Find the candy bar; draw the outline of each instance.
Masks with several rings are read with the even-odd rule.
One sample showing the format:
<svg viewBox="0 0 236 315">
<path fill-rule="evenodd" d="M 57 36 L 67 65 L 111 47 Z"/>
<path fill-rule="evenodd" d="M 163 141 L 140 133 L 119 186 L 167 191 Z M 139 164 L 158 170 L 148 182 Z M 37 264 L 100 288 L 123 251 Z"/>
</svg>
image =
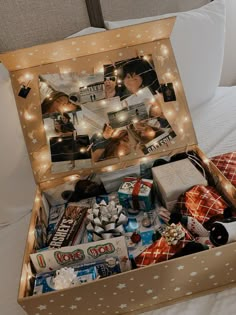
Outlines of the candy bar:
<svg viewBox="0 0 236 315">
<path fill-rule="evenodd" d="M 130 270 L 130 266 L 128 262 L 123 262 L 123 258 L 128 256 L 127 248 L 124 236 L 113 238 L 109 238 L 112 236 L 108 234 L 108 239 L 95 242 L 91 243 L 81 244 L 75 246 L 63 247 L 59 249 L 52 249 L 46 250 L 36 253 L 30 255 L 31 260 L 37 273 L 47 272 L 51 270 L 55 270 L 64 267 L 71 266 L 77 264 L 86 264 L 115 256 L 119 259 L 121 267 L 121 272 L 125 271 Z"/>
<path fill-rule="evenodd" d="M 66 246 L 80 243 L 83 235 L 84 229 L 84 221 L 88 208 L 75 204 L 69 204 L 66 209 L 58 224 L 55 232 L 51 238 L 48 243 L 49 248 L 60 248 Z"/>
<path fill-rule="evenodd" d="M 33 295 L 37 295 L 54 291 L 56 290 L 55 281 L 54 283 L 54 278 L 56 275 L 56 271 L 52 271 L 52 272 L 45 273 L 37 275 L 35 281 Z M 75 268 L 76 277 L 76 281 L 74 281 L 74 284 L 78 285 L 84 283 L 90 282 L 96 279 L 98 275 L 97 270 L 95 266 L 92 266 L 88 267 L 83 267 Z"/>
</svg>

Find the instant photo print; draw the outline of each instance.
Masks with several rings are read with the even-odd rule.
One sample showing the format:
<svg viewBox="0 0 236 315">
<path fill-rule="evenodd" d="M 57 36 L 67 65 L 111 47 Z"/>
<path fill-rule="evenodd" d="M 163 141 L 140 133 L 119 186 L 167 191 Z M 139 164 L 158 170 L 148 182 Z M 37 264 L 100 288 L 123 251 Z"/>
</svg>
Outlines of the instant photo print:
<svg viewBox="0 0 236 315">
<path fill-rule="evenodd" d="M 161 86 L 161 90 L 163 94 L 163 97 L 165 102 L 169 102 L 176 101 L 176 97 L 174 89 L 173 83 L 167 83 L 162 85 Z"/>
<path fill-rule="evenodd" d="M 26 98 L 28 95 L 31 89 L 29 86 L 25 86 L 23 85 L 20 89 L 19 94 L 18 92 L 18 96 L 23 97 L 21 98 Z"/>
</svg>

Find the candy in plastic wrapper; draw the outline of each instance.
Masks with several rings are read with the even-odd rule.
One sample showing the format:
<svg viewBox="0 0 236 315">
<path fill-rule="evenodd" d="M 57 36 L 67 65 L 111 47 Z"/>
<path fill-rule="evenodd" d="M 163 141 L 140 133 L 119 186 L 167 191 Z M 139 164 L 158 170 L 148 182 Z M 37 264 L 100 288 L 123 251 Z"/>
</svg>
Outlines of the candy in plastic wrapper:
<svg viewBox="0 0 236 315">
<path fill-rule="evenodd" d="M 70 203 L 67 207 L 56 228 L 55 232 L 52 236 L 48 243 L 49 248 L 60 248 L 65 246 L 78 244 L 81 242 L 85 228 L 85 219 L 88 208 L 85 207 L 78 204 L 74 204 Z"/>
<path fill-rule="evenodd" d="M 54 279 L 56 274 L 56 271 L 51 271 L 53 272 L 49 272 L 37 275 L 35 281 L 34 290 L 32 294 L 37 295 L 54 291 L 56 291 Z M 75 281 L 70 285 L 78 285 L 84 283 L 90 282 L 96 279 L 97 277 L 97 270 L 95 266 L 91 266 L 89 267 L 84 267 L 74 268 L 75 274 L 76 272 L 76 277 Z"/>
</svg>

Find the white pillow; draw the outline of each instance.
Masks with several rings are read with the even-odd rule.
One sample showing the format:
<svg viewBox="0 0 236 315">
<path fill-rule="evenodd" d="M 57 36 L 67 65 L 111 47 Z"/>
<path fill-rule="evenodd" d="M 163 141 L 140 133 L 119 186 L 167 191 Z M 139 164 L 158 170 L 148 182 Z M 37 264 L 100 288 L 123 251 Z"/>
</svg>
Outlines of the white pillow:
<svg viewBox="0 0 236 315">
<path fill-rule="evenodd" d="M 236 42 L 235 38 L 236 28 L 236 21 L 235 17 L 236 7 L 236 1 L 234 0 L 227 0 L 226 3 L 226 31 L 225 46 L 224 59 L 222 72 L 221 77 L 221 85 L 226 86 L 236 85 L 236 73 L 235 68 L 236 60 L 236 56 L 235 52 L 236 48 Z"/>
<path fill-rule="evenodd" d="M 65 38 L 70 38 L 86 35 L 99 32 L 105 31 L 107 29 L 101 28 L 92 27 L 88 27 L 84 29 L 71 35 Z"/>
<path fill-rule="evenodd" d="M 191 11 L 146 18 L 112 22 L 106 21 L 105 26 L 110 29 L 156 20 L 173 16 L 178 16 L 171 36 L 171 40 L 176 59 L 190 109 L 207 101 L 214 96 L 215 90 L 219 84 L 222 67 L 224 51 L 225 12 L 225 0 L 216 0 L 200 8 Z"/>
</svg>

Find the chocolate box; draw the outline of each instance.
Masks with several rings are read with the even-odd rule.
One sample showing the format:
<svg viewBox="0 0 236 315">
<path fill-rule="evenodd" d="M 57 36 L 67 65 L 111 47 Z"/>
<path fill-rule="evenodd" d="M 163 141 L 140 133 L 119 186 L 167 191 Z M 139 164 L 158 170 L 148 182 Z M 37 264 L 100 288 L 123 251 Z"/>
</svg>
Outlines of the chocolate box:
<svg viewBox="0 0 236 315">
<path fill-rule="evenodd" d="M 25 250 L 18 296 L 18 302 L 28 315 L 43 314 L 72 314 L 79 311 L 82 315 L 122 314 L 137 314 L 153 309 L 212 292 L 220 291 L 236 284 L 235 274 L 229 269 L 236 264 L 236 242 L 221 247 L 137 269 L 72 288 L 32 297 L 32 271 L 29 257 L 34 251 L 36 222 L 47 221 L 48 215 L 42 201 L 42 191 L 81 177 L 89 176 L 93 172 L 110 172 L 142 163 L 148 164 L 150 160 L 188 151 L 195 152 L 202 161 L 207 172 L 217 188 L 229 202 L 235 205 L 235 189 L 201 151 L 198 146 L 183 88 L 169 38 L 175 22 L 175 17 L 161 20 L 38 46 L 7 53 L 0 55 L 0 59 L 10 73 L 18 111 L 37 187 Z M 100 75 L 111 78 L 110 69 L 140 57 L 153 65 L 156 71 L 160 87 L 164 85 L 175 91 L 173 95 L 164 99 L 160 89 L 156 89 L 155 98 L 146 84 L 139 92 L 126 99 L 126 105 L 121 107 L 118 96 L 109 100 L 109 113 L 105 119 L 102 115 L 108 113 L 107 102 L 104 98 L 104 85 Z M 58 79 L 68 80 L 73 78 L 74 89 L 68 90 L 67 94 L 70 100 L 67 110 L 69 112 L 72 104 L 77 107 L 76 115 L 71 112 L 71 120 L 81 126 L 78 135 L 70 124 L 64 125 L 65 137 L 61 137 L 60 132 L 55 136 L 57 114 L 52 121 L 50 112 L 46 106 L 51 96 L 56 94 L 55 88 Z M 97 134 L 92 138 L 86 131 L 87 126 L 92 120 L 95 130 L 102 130 L 101 124 L 118 130 L 115 139 L 123 138 L 111 153 L 112 144 L 103 137 L 103 146 L 96 146 L 97 140 L 101 135 Z M 163 111 L 157 119 L 153 119 L 153 110 L 159 110 L 158 106 L 150 107 L 157 102 Z M 122 80 L 118 73 L 114 73 L 117 80 Z M 80 96 L 75 92 L 79 83 Z M 60 96 L 65 97 L 65 91 Z M 71 147 L 76 148 L 76 153 Z"/>
</svg>

